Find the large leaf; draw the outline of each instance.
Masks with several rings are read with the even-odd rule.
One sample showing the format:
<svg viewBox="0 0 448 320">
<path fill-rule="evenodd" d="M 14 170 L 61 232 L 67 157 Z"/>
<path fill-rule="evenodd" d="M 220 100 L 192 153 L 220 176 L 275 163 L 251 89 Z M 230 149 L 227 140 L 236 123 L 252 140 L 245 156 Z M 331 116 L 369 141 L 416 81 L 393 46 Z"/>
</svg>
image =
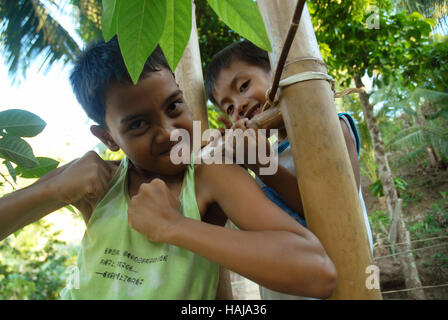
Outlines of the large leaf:
<svg viewBox="0 0 448 320">
<path fill-rule="evenodd" d="M 122 0 L 103 0 L 102 27 L 102 31 L 104 39 L 107 42 L 115 35 L 117 34 L 117 25 L 119 10 Z"/>
<path fill-rule="evenodd" d="M 17 109 L 11 109 L 4 111 L 0 112 L 0 135 L 6 131 L 7 134 L 10 135 L 22 137 L 32 137 L 38 134 L 45 128 L 46 124 L 41 118 L 34 114 L 25 110 Z"/>
<path fill-rule="evenodd" d="M 167 0 L 167 12 L 164 31 L 159 42 L 162 49 L 172 70 L 174 71 L 183 54 L 184 51 L 188 43 L 191 31 L 192 23 L 192 5 L 191 0 Z"/>
<path fill-rule="evenodd" d="M 29 168 L 18 166 L 15 168 L 16 174 L 24 178 L 39 178 L 43 176 L 49 172 L 55 169 L 59 164 L 59 162 L 53 159 L 44 157 L 37 157 L 38 165 L 35 166 L 31 168 Z"/>
<path fill-rule="evenodd" d="M 131 1 L 123 1 L 120 7 L 118 18 L 118 38 L 122 55 L 129 73 L 134 84 L 137 83 L 146 61 L 148 57 L 156 47 L 162 34 L 165 25 L 166 9 L 166 1 L 152 0 L 133 0 Z"/>
<path fill-rule="evenodd" d="M 4 136 L 0 141 L 0 157 L 15 163 L 20 166 L 25 167 L 33 167 L 39 164 L 33 153 L 31 146 L 24 140 L 18 137 L 12 136 Z"/>
<path fill-rule="evenodd" d="M 263 19 L 255 2 L 251 0 L 206 0 L 215 12 L 224 22 L 228 26 L 243 37 L 247 39 L 259 47 L 267 51 L 272 51 L 269 39 L 267 35 Z"/>
</svg>

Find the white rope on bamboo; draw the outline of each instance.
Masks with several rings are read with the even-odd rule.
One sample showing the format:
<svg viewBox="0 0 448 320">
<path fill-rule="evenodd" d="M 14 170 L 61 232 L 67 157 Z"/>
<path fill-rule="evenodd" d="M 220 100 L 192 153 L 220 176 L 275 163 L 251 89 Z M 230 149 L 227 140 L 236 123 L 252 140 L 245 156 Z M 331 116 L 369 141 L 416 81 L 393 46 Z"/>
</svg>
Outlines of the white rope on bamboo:
<svg viewBox="0 0 448 320">
<path fill-rule="evenodd" d="M 336 92 L 335 89 L 335 79 L 326 73 L 314 71 L 306 71 L 295 74 L 284 79 L 279 82 L 279 87 L 283 88 L 294 84 L 306 81 L 313 80 L 324 80 L 329 82 L 331 86 L 332 90 L 334 94 L 334 98 L 340 98 L 346 95 L 365 92 L 365 88 L 351 88 Z M 266 92 L 265 99 L 266 97 L 266 101 L 262 109 L 262 112 L 273 106 L 277 105 L 279 100 L 271 101 L 269 97 L 271 92 L 271 87 Z M 285 64 L 285 67 L 291 64 L 306 61 L 314 61 L 324 65 L 325 67 L 325 63 L 320 59 L 315 58 L 311 57 L 307 57 L 291 61 Z"/>
</svg>

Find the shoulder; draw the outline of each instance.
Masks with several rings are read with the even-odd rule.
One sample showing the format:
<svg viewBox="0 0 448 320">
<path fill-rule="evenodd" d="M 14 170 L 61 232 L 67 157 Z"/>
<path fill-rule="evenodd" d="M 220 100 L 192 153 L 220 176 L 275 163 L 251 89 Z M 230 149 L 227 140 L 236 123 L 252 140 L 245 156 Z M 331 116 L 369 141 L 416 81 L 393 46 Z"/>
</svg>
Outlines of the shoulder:
<svg viewBox="0 0 448 320">
<path fill-rule="evenodd" d="M 201 183 L 210 184 L 206 181 L 210 181 L 214 182 L 218 181 L 222 181 L 228 185 L 231 183 L 233 184 L 231 179 L 246 178 L 251 176 L 246 169 L 236 164 L 200 164 L 195 166 L 195 171 L 196 175 Z"/>
<path fill-rule="evenodd" d="M 221 195 L 226 193 L 231 189 L 238 189 L 244 185 L 253 185 L 259 188 L 254 180 L 250 175 L 246 169 L 236 164 L 200 164 L 195 166 L 195 173 L 197 185 L 197 190 L 207 193 L 210 198 L 216 199 L 216 195 Z"/>
</svg>

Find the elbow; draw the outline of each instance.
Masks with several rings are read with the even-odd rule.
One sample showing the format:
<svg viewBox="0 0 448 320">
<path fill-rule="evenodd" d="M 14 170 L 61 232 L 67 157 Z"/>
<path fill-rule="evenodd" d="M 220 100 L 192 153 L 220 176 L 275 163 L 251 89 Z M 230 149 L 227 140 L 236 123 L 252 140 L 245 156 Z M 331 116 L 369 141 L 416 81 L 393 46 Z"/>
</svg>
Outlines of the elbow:
<svg viewBox="0 0 448 320">
<path fill-rule="evenodd" d="M 330 258 L 324 252 L 325 256 L 323 259 L 326 260 L 322 263 L 322 267 L 320 273 L 321 274 L 319 282 L 320 285 L 316 287 L 315 298 L 322 299 L 327 299 L 331 297 L 334 293 L 336 289 L 337 283 L 337 273 L 336 268 Z"/>
<path fill-rule="evenodd" d="M 305 258 L 304 255 L 296 260 L 297 265 L 295 277 L 296 281 L 290 281 L 288 291 L 295 292 L 290 294 L 321 299 L 328 299 L 333 295 L 336 289 L 338 279 L 336 267 L 322 246 L 319 240 L 316 238 L 310 242 L 310 246 Z"/>
</svg>

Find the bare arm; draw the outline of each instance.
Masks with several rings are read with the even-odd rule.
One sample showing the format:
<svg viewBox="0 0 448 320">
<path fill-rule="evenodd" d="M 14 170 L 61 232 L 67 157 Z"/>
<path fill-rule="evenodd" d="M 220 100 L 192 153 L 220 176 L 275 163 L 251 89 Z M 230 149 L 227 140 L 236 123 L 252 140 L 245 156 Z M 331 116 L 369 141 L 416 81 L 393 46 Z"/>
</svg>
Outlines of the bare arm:
<svg viewBox="0 0 448 320">
<path fill-rule="evenodd" d="M 358 156 L 356 147 L 355 143 L 352 138 L 349 128 L 344 120 L 340 119 L 340 122 L 345 141 L 347 148 L 350 160 L 354 174 L 357 190 L 359 190 L 360 184 L 360 169 Z"/>
<path fill-rule="evenodd" d="M 258 176 L 262 182 L 276 191 L 282 198 L 294 211 L 298 213 L 304 218 L 304 212 L 299 189 L 296 176 L 287 169 L 279 164 L 277 171 L 274 175 L 260 175 Z"/>
<path fill-rule="evenodd" d="M 7 195 L 0 199 L 0 240 L 4 239 L 14 232 L 40 219 L 46 215 L 64 206 L 65 204 L 57 200 L 54 196 L 54 192 L 52 192 L 51 187 L 47 180 L 30 186 Z"/>
<path fill-rule="evenodd" d="M 154 179 L 150 184 L 142 185 L 138 195 L 132 198 L 128 213 L 131 226 L 152 240 L 173 244 L 192 251 L 271 289 L 287 293 L 322 298 L 330 296 L 335 287 L 336 279 L 335 268 L 319 241 L 311 232 L 302 227 L 267 198 L 243 168 L 235 165 L 212 166 L 200 173 L 199 181 L 210 193 L 211 200 L 217 203 L 216 210 L 223 210 L 241 230 L 233 230 L 186 218 L 179 214 L 167 188 L 161 180 Z M 237 188 L 229 188 L 228 180 Z"/>
<path fill-rule="evenodd" d="M 68 204 L 73 204 L 82 212 L 85 219 L 89 217 L 98 198 L 103 195 L 108 186 L 108 183 L 112 175 L 112 170 L 95 152 L 89 152 L 81 158 L 54 170 L 40 179 L 35 183 L 30 186 L 12 193 L 0 198 L 0 240 L 2 240 L 14 232 L 40 219 L 46 215 Z"/>
</svg>

